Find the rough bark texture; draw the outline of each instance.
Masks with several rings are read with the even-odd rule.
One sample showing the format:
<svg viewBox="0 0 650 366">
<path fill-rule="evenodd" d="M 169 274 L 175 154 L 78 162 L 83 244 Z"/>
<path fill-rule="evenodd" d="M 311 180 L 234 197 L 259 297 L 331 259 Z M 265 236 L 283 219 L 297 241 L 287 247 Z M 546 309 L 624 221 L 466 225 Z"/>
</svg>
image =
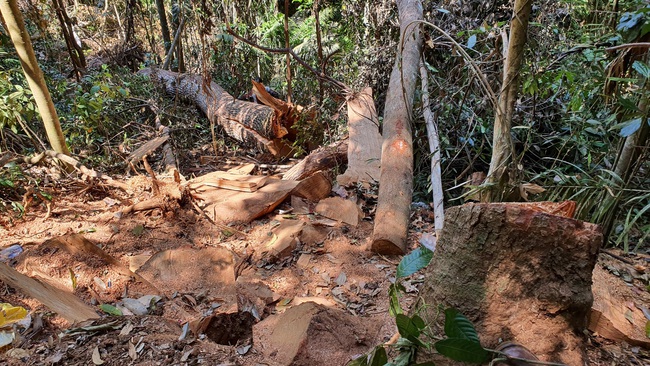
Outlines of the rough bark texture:
<svg viewBox="0 0 650 366">
<path fill-rule="evenodd" d="M 26 30 L 23 18 L 17 5 L 16 0 L 0 0 L 0 11 L 6 23 L 8 32 L 11 38 L 20 59 L 22 67 L 31 90 L 33 94 L 40 114 L 44 124 L 49 141 L 55 151 L 64 154 L 69 155 L 69 151 L 66 145 L 57 114 L 41 70 L 36 59 L 29 35 Z"/>
<path fill-rule="evenodd" d="M 423 19 L 423 11 L 421 1 L 407 0 L 397 1 L 400 25 L 400 44 L 404 46 L 398 49 L 396 61 L 391 74 L 384 113 L 380 182 L 378 197 L 378 203 L 371 249 L 376 252 L 384 254 L 401 254 L 405 252 L 413 184 L 413 154 L 411 128 L 411 112 L 417 77 L 422 41 L 418 25 L 411 22 Z"/>
<path fill-rule="evenodd" d="M 195 103 L 206 115 L 208 119 L 223 127 L 226 133 L 230 136 L 248 146 L 259 146 L 267 149 L 274 154 L 279 152 L 281 145 L 278 139 L 286 134 L 286 130 L 280 123 L 275 111 L 270 107 L 248 102 L 237 100 L 213 81 L 204 86 L 202 76 L 181 74 L 165 70 L 143 69 L 139 73 L 164 83 L 167 93 L 189 99 Z"/>
<path fill-rule="evenodd" d="M 445 224 L 432 261 L 426 270 L 424 286 L 418 303 L 427 305 L 424 315 L 435 330 L 444 319 L 435 319 L 436 309 L 452 307 L 457 309 L 476 325 L 483 346 L 494 349 L 500 341 L 515 341 L 527 347 L 542 360 L 566 363 L 570 365 L 584 365 L 584 344 L 580 333 L 587 325 L 587 316 L 593 300 L 591 289 L 592 273 L 602 241 L 601 229 L 596 225 L 532 210 L 520 205 L 500 204 L 467 204 L 446 210 Z M 438 365 L 452 364 L 442 360 Z"/>
<path fill-rule="evenodd" d="M 500 201 L 503 194 L 503 189 L 508 180 L 507 171 L 512 158 L 513 148 L 511 133 L 511 124 L 519 88 L 519 78 L 527 36 L 528 23 L 532 7 L 533 0 L 515 0 L 514 9 L 511 25 L 508 48 L 504 63 L 503 80 L 494 124 L 493 149 L 487 182 L 496 184 L 487 197 L 489 201 Z"/>
<path fill-rule="evenodd" d="M 156 0 L 156 6 L 159 18 L 164 45 L 164 49 L 166 54 L 171 46 L 171 37 L 168 24 L 167 19 L 166 13 L 164 5 L 164 0 Z"/>
</svg>

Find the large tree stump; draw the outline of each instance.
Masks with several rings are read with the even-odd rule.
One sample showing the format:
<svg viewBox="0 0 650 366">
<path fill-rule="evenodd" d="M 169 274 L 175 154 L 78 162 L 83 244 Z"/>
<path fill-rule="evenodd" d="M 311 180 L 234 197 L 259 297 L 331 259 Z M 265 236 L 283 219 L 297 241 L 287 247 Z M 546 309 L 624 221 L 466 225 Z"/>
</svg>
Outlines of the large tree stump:
<svg viewBox="0 0 650 366">
<path fill-rule="evenodd" d="M 503 203 L 499 204 L 467 204 L 446 210 L 445 224 L 431 263 L 426 270 L 426 280 L 417 304 L 426 306 L 422 314 L 435 329 L 441 329 L 445 316 L 435 317 L 438 309 L 453 307 L 469 318 L 476 325 L 483 346 L 494 349 L 500 341 L 512 341 L 522 344 L 542 360 L 577 365 L 585 365 L 584 341 L 580 333 L 587 325 L 587 318 L 593 299 L 591 290 L 592 273 L 603 238 L 600 228 L 596 225 L 533 210 L 521 205 Z M 436 365 L 455 364 L 446 360 L 437 359 Z"/>
</svg>

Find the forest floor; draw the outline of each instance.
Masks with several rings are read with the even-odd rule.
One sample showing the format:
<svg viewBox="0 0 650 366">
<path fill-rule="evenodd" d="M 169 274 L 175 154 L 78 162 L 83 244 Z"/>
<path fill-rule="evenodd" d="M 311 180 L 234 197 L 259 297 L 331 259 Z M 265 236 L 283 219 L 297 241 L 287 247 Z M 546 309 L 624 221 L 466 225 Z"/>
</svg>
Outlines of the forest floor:
<svg viewBox="0 0 650 366">
<path fill-rule="evenodd" d="M 140 266 L 154 254 L 170 250 L 195 250 L 184 268 L 165 267 L 151 282 L 160 292 L 162 299 L 154 306 L 146 303 L 144 315 L 115 316 L 102 313 L 101 319 L 74 325 L 22 292 L 0 282 L 0 302 L 23 307 L 30 311 L 31 321 L 26 330 L 17 333 L 22 340 L 0 353 L 0 363 L 12 365 L 126 365 L 274 365 L 286 363 L 282 357 L 296 351 L 296 364 L 340 364 L 389 340 L 396 332 L 395 320 L 389 315 L 388 288 L 394 280 L 399 257 L 387 257 L 371 253 L 369 249 L 373 226 L 370 214 L 355 226 L 343 224 L 324 224 L 311 215 L 293 215 L 288 219 L 305 222 L 295 248 L 272 259 L 262 254 L 264 246 L 274 239 L 274 229 L 289 216 L 279 214 L 279 210 L 290 211 L 290 203 L 284 202 L 272 213 L 231 230 L 214 225 L 189 203 L 172 204 L 167 207 L 122 215 L 116 214 L 126 206 L 152 195 L 146 179 L 141 176 L 124 181 L 133 189 L 128 191 L 102 186 L 84 186 L 73 180 L 60 180 L 57 190 L 50 190 L 53 204 L 50 213 L 44 204 L 32 206 L 23 217 L 0 227 L 0 250 L 14 244 L 20 244 L 25 252 L 8 262 L 20 271 L 34 277 L 47 278 L 58 287 L 71 292 L 96 309 L 102 304 L 114 305 L 128 312 L 125 298 L 155 294 L 132 284 L 89 253 L 64 253 L 51 243 L 82 240 L 72 234 L 81 234 L 122 265 L 145 277 L 153 271 Z M 590 365 L 650 365 L 649 350 L 622 342 L 613 342 L 587 331 Z M 648 305 L 648 292 L 639 278 L 628 278 L 624 273 L 629 264 L 601 253 L 595 287 L 635 289 L 636 298 L 626 298 L 626 306 Z M 306 301 L 315 301 L 338 312 L 314 317 L 302 339 L 273 333 L 284 326 L 300 328 L 300 324 L 281 324 L 293 321 L 282 318 L 269 325 L 260 326 L 258 320 L 284 313 Z M 423 233 L 433 233 L 433 214 L 426 206 L 413 211 L 409 240 L 409 250 L 416 248 Z M 214 248 L 224 248 L 234 255 L 225 267 L 233 276 L 204 272 L 202 257 L 224 256 Z M 407 310 L 416 300 L 423 276 L 417 273 L 404 281 L 406 295 L 399 300 Z M 338 187 L 332 194 L 358 198 L 356 202 L 365 202 L 365 211 L 373 212 L 373 204 L 366 192 Z M 647 265 L 648 257 L 626 257 L 628 261 L 635 261 L 638 270 Z M 265 341 L 273 343 L 278 349 L 270 355 Z M 203 329 L 200 335 L 192 333 L 197 329 Z"/>
</svg>

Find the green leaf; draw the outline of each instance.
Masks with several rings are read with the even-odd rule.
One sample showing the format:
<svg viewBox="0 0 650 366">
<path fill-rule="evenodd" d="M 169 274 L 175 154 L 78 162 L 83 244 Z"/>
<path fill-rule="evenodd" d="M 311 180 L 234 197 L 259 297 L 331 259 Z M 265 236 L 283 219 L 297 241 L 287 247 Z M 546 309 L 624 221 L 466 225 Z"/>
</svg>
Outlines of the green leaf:
<svg viewBox="0 0 650 366">
<path fill-rule="evenodd" d="M 618 124 L 612 128 L 621 128 L 619 135 L 623 137 L 627 137 L 633 134 L 638 130 L 639 130 L 641 126 L 642 118 L 638 118 L 631 120 Z"/>
<path fill-rule="evenodd" d="M 419 247 L 404 257 L 400 262 L 397 268 L 396 273 L 396 277 L 400 278 L 408 276 L 427 266 L 431 260 L 434 252 L 424 247 Z"/>
<path fill-rule="evenodd" d="M 634 70 L 635 70 L 640 74 L 646 79 L 650 77 L 650 67 L 646 64 L 638 60 L 634 62 L 632 66 Z"/>
<path fill-rule="evenodd" d="M 456 361 L 479 364 L 487 362 L 491 354 L 478 343 L 467 339 L 453 338 L 448 338 L 436 342 L 434 346 L 439 353 L 444 356 Z"/>
<path fill-rule="evenodd" d="M 477 36 L 475 34 L 470 36 L 467 43 L 467 47 L 470 49 L 473 49 L 476 44 L 477 40 Z"/>
<path fill-rule="evenodd" d="M 102 304 L 101 306 L 100 304 L 100 309 L 106 313 L 111 315 L 118 316 L 122 316 L 123 314 L 121 310 L 112 305 L 108 304 Z"/>
<path fill-rule="evenodd" d="M 378 346 L 373 350 L 372 355 L 368 364 L 370 366 L 384 366 L 387 362 L 388 364 L 388 358 L 385 350 L 383 346 Z"/>
<path fill-rule="evenodd" d="M 389 314 L 395 318 L 398 314 L 402 314 L 403 312 L 399 303 L 399 291 L 404 288 L 397 283 L 389 285 Z"/>
<path fill-rule="evenodd" d="M 402 314 L 398 314 L 396 317 L 396 324 L 399 332 L 401 336 L 410 340 L 413 337 L 418 338 L 420 334 L 420 329 L 411 318 L 406 315 Z"/>
<path fill-rule="evenodd" d="M 647 338 L 650 338 L 650 321 L 649 319 L 646 323 L 645 328 L 645 333 Z"/>
<path fill-rule="evenodd" d="M 368 362 L 367 357 L 369 356 L 365 354 L 349 362 L 346 366 L 368 366 Z"/>
<path fill-rule="evenodd" d="M 447 337 L 465 339 L 472 341 L 476 343 L 480 343 L 478 335 L 472 323 L 456 309 L 450 308 L 445 311 L 445 323 L 444 330 Z"/>
</svg>

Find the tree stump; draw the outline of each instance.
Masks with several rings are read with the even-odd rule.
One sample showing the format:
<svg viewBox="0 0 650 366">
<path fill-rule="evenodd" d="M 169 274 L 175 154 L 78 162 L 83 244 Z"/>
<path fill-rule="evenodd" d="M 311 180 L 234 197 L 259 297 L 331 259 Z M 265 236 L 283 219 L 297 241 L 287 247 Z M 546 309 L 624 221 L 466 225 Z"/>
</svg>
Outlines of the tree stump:
<svg viewBox="0 0 650 366">
<path fill-rule="evenodd" d="M 452 307 L 458 310 L 474 323 L 484 347 L 494 349 L 501 341 L 514 341 L 526 347 L 541 360 L 576 365 L 585 365 L 585 342 L 580 332 L 587 327 L 587 317 L 593 301 L 591 289 L 592 274 L 603 239 L 601 231 L 597 225 L 533 210 L 523 205 L 501 203 L 497 204 L 467 204 L 446 210 L 445 224 L 431 263 L 426 270 L 425 282 L 417 304 L 422 308 L 421 314 L 437 333 L 442 328 L 444 315 L 438 310 Z M 437 365 L 452 365 L 456 364 L 437 355 L 423 355 L 434 360 Z"/>
</svg>

